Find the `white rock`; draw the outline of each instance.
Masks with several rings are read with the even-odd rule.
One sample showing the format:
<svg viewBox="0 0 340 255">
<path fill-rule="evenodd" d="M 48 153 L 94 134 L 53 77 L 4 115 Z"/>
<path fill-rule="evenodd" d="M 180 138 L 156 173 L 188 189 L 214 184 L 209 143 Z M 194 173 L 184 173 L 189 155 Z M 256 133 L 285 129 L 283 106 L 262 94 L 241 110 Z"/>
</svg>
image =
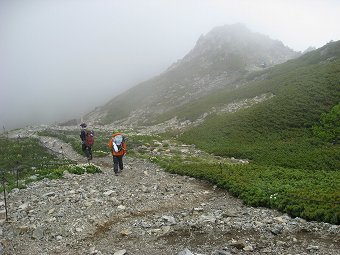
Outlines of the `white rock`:
<svg viewBox="0 0 340 255">
<path fill-rule="evenodd" d="M 123 236 L 127 236 L 131 234 L 132 233 L 131 230 L 127 229 L 124 229 L 119 233 Z"/>
<path fill-rule="evenodd" d="M 77 192 L 74 190 L 70 190 L 68 193 L 71 195 L 75 194 Z"/>
<path fill-rule="evenodd" d="M 117 251 L 113 254 L 116 255 L 122 255 L 126 254 L 126 250 L 124 249 L 122 250 Z"/>
<path fill-rule="evenodd" d="M 312 250 L 319 250 L 319 246 L 311 245 L 307 247 L 307 250 L 311 251 Z"/>
<path fill-rule="evenodd" d="M 174 225 L 177 224 L 175 218 L 171 216 L 162 216 L 162 219 L 169 223 L 170 225 Z"/>
<path fill-rule="evenodd" d="M 53 208 L 49 210 L 48 213 L 49 214 L 51 214 L 55 212 L 55 208 Z"/>
<path fill-rule="evenodd" d="M 185 249 L 181 251 L 178 253 L 176 254 L 179 255 L 194 255 L 189 249 L 185 248 Z"/>
<path fill-rule="evenodd" d="M 209 222 L 214 223 L 216 222 L 216 218 L 214 216 L 210 215 L 202 215 L 199 217 L 199 221 L 202 222 Z"/>
<path fill-rule="evenodd" d="M 126 208 L 126 206 L 122 205 L 120 205 L 116 208 L 120 210 L 125 210 Z"/>
<path fill-rule="evenodd" d="M 245 251 L 252 251 L 255 249 L 250 245 L 246 246 L 242 249 Z"/>
<path fill-rule="evenodd" d="M 282 223 L 286 223 L 286 219 L 285 219 L 282 217 L 275 217 L 274 220 L 279 223 L 284 224 Z"/>
<path fill-rule="evenodd" d="M 19 206 L 19 210 L 28 210 L 30 206 L 29 203 L 30 202 L 25 202 L 27 203 L 22 204 Z"/>
<path fill-rule="evenodd" d="M 109 190 L 105 192 L 104 191 L 103 195 L 108 196 L 109 196 L 114 193 L 116 192 L 112 190 Z"/>
<path fill-rule="evenodd" d="M 201 207 L 196 207 L 198 208 L 194 208 L 194 211 L 199 212 L 201 212 L 205 210 Z"/>
<path fill-rule="evenodd" d="M 55 192 L 50 192 L 43 194 L 43 197 L 48 197 L 55 196 Z"/>
</svg>

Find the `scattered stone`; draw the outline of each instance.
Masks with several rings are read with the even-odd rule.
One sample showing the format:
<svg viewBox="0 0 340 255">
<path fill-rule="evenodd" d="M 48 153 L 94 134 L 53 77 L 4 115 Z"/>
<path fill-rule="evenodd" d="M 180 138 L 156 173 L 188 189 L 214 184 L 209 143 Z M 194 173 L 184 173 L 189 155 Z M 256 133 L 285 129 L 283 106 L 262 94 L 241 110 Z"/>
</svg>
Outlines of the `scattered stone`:
<svg viewBox="0 0 340 255">
<path fill-rule="evenodd" d="M 34 229 L 32 236 L 33 239 L 41 240 L 44 236 L 44 228 L 40 227 L 36 227 L 38 228 Z"/>
<path fill-rule="evenodd" d="M 123 236 L 127 236 L 131 234 L 132 233 L 129 229 L 125 229 L 123 230 L 119 233 Z"/>
<path fill-rule="evenodd" d="M 51 197 L 56 195 L 55 192 L 49 192 L 42 195 L 44 197 Z"/>
<path fill-rule="evenodd" d="M 306 248 L 308 251 L 316 250 L 314 251 L 319 250 L 319 246 L 311 245 Z"/>
<path fill-rule="evenodd" d="M 216 221 L 216 217 L 212 215 L 202 215 L 199 217 L 199 221 L 205 223 L 209 222 L 210 223 L 215 223 Z"/>
<path fill-rule="evenodd" d="M 127 251 L 124 249 L 120 250 L 119 250 L 114 253 L 114 255 L 125 255 Z"/>
<path fill-rule="evenodd" d="M 282 225 L 276 225 L 274 226 L 270 229 L 271 233 L 275 234 L 273 235 L 278 235 L 282 233 L 284 228 Z"/>
<path fill-rule="evenodd" d="M 126 208 L 126 206 L 122 205 L 120 205 L 116 208 L 119 210 L 125 210 Z"/>
<path fill-rule="evenodd" d="M 202 212 L 205 210 L 201 207 L 198 207 L 193 209 L 195 212 Z"/>
<path fill-rule="evenodd" d="M 162 229 L 163 233 L 162 234 L 164 235 L 170 232 L 171 228 L 170 226 L 163 226 Z"/>
<path fill-rule="evenodd" d="M 55 212 L 55 208 L 53 208 L 49 210 L 48 213 L 49 214 L 53 214 Z"/>
<path fill-rule="evenodd" d="M 185 249 L 177 253 L 177 255 L 194 255 L 189 249 L 185 248 Z"/>
<path fill-rule="evenodd" d="M 20 205 L 18 209 L 21 211 L 26 211 L 30 209 L 30 205 L 29 202 L 27 202 L 25 203 L 21 205 Z"/>
<path fill-rule="evenodd" d="M 246 251 L 254 251 L 254 248 L 250 245 L 248 245 L 244 247 L 243 250 Z"/>
<path fill-rule="evenodd" d="M 105 192 L 104 191 L 103 195 L 108 196 L 112 195 L 112 194 L 116 192 L 112 190 L 109 190 Z"/>
<path fill-rule="evenodd" d="M 175 218 L 171 216 L 162 216 L 162 219 L 166 221 L 169 225 L 176 225 L 177 224 Z"/>
<path fill-rule="evenodd" d="M 231 243 L 229 245 L 238 249 L 242 249 L 246 247 L 246 246 L 245 242 L 241 240 L 242 241 L 234 241 Z"/>
<path fill-rule="evenodd" d="M 211 254 L 214 255 L 232 255 L 229 251 L 221 250 L 217 250 L 219 251 L 215 251 Z"/>
<path fill-rule="evenodd" d="M 30 227 L 26 225 L 25 225 L 18 227 L 19 234 L 23 234 L 29 232 L 30 231 Z"/>
<path fill-rule="evenodd" d="M 225 211 L 222 213 L 222 217 L 226 218 L 229 217 L 238 217 L 239 216 L 237 212 L 233 211 Z"/>
</svg>

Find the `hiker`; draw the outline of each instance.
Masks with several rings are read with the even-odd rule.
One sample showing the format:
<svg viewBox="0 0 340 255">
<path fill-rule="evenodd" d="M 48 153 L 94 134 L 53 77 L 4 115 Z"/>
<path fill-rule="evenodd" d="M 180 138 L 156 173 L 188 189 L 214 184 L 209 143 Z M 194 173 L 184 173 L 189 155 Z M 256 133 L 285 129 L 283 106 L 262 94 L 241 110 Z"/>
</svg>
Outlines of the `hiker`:
<svg viewBox="0 0 340 255">
<path fill-rule="evenodd" d="M 82 150 L 87 158 L 88 160 L 92 160 L 92 146 L 94 142 L 94 135 L 93 131 L 90 131 L 85 128 L 87 127 L 86 123 L 83 123 L 80 125 L 82 129 L 81 130 L 80 136 L 82 143 Z"/>
<path fill-rule="evenodd" d="M 108 147 L 110 148 L 113 158 L 113 168 L 116 176 L 117 174 L 118 176 L 118 170 L 120 173 L 123 169 L 123 157 L 126 153 L 126 139 L 124 135 L 118 131 L 113 133 L 108 143 Z"/>
</svg>

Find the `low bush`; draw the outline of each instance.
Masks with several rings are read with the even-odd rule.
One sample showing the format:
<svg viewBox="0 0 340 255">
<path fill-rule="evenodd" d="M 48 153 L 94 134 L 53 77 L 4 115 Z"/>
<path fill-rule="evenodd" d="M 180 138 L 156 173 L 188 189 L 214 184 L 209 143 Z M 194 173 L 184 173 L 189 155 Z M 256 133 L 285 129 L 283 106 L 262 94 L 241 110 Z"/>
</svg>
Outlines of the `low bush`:
<svg viewBox="0 0 340 255">
<path fill-rule="evenodd" d="M 91 173 L 96 173 L 101 172 L 99 167 L 91 164 L 81 165 L 77 165 L 71 161 L 59 158 L 53 154 L 40 144 L 38 139 L 32 138 L 25 138 L 9 139 L 2 137 L 0 139 L 1 144 L 0 151 L 1 158 L 0 163 L 0 170 L 1 184 L 0 191 L 2 191 L 5 184 L 8 191 L 14 188 L 24 188 L 28 183 L 46 178 L 51 179 L 60 179 L 65 171 L 76 174 Z"/>
</svg>

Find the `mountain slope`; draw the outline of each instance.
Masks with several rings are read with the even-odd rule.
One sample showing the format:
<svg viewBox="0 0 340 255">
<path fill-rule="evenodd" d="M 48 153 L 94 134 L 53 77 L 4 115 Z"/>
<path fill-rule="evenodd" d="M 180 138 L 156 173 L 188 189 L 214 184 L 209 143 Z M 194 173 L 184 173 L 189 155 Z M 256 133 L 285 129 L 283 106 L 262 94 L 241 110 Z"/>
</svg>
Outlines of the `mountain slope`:
<svg viewBox="0 0 340 255">
<path fill-rule="evenodd" d="M 238 24 L 214 28 L 213 30 L 206 35 L 200 37 L 195 46 L 184 58 L 171 66 L 168 70 L 156 77 L 140 84 L 111 100 L 105 105 L 87 116 L 90 119 L 94 119 L 98 122 L 104 124 L 110 123 L 114 121 L 129 117 L 131 121 L 144 122 L 148 122 L 150 118 L 202 97 L 219 88 L 234 87 L 236 81 L 242 78 L 247 74 L 255 70 L 260 70 L 265 66 L 272 66 L 297 56 L 296 52 L 284 46 L 281 42 L 272 40 L 269 37 L 251 32 L 245 26 Z"/>
<path fill-rule="evenodd" d="M 244 87 L 225 94 L 228 100 L 265 93 L 270 93 L 274 95 L 271 99 L 244 110 L 231 114 L 219 114 L 211 115 L 203 124 L 184 133 L 182 140 L 188 143 L 193 143 L 209 152 L 224 156 L 246 157 L 260 164 L 271 165 L 277 165 L 294 168 L 335 170 L 340 169 L 339 148 L 339 133 L 335 133 L 332 142 L 320 140 L 317 133 L 313 132 L 313 127 L 317 126 L 322 115 L 340 108 L 335 106 L 340 103 L 340 41 L 331 43 L 315 51 L 305 54 L 299 58 L 277 66 L 260 75 L 265 76 L 264 80 L 250 82 Z M 185 118 L 192 106 L 187 106 L 187 110 L 182 110 L 177 114 Z M 209 97 L 201 100 L 200 104 L 208 104 L 212 101 Z M 339 114 L 333 114 L 334 118 L 339 118 Z"/>
<path fill-rule="evenodd" d="M 223 88 L 215 91 L 206 96 L 182 106 L 176 108 L 156 117 L 154 121 L 157 123 L 170 119 L 176 116 L 181 120 L 189 120 L 193 121 L 208 112 L 216 111 L 233 102 L 247 99 L 262 95 L 280 95 L 294 93 L 295 101 L 292 97 L 287 103 L 295 104 L 303 98 L 306 100 L 310 97 L 312 99 L 314 95 L 307 94 L 312 91 L 308 86 L 314 87 L 314 93 L 319 93 L 318 90 L 322 90 L 324 84 L 336 90 L 336 84 L 326 84 L 329 78 L 332 82 L 336 82 L 329 72 L 336 72 L 337 64 L 332 63 L 340 56 L 338 43 L 336 42 L 327 45 L 316 51 L 310 52 L 298 58 L 265 70 L 251 73 L 247 76 L 233 88 Z M 324 102 L 327 106 L 326 110 L 329 110 L 329 106 L 334 105 L 334 99 L 328 102 L 328 97 L 337 98 L 337 93 L 331 93 L 329 91 L 324 94 L 324 98 L 318 100 Z M 316 108 L 310 105 L 311 110 Z M 321 84 L 321 88 L 317 88 Z M 317 114 L 321 113 L 318 110 Z"/>
</svg>

